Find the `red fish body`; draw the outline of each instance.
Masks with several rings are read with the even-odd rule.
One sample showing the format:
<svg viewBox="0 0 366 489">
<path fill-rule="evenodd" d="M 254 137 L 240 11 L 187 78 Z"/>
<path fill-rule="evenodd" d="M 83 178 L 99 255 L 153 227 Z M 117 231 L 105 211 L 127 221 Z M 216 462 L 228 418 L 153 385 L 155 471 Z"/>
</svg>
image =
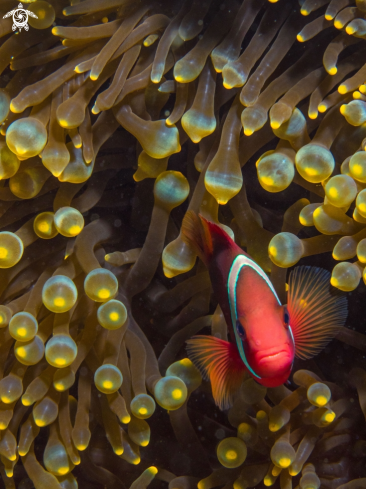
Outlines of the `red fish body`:
<svg viewBox="0 0 366 489">
<path fill-rule="evenodd" d="M 211 336 L 197 336 L 188 341 L 188 353 L 192 360 L 205 376 L 210 378 L 216 403 L 222 408 L 229 407 L 246 374 L 249 373 L 256 381 L 265 386 L 272 387 L 280 385 L 286 381 L 290 374 L 295 355 L 301 358 L 309 358 L 317 353 L 337 334 L 347 315 L 347 306 L 346 299 L 342 297 L 335 297 L 330 294 L 329 272 L 313 267 L 299 267 L 290 275 L 288 305 L 282 305 L 267 275 L 220 227 L 189 211 L 183 222 L 183 231 L 186 241 L 190 243 L 208 268 L 215 296 L 223 311 L 230 335 L 230 343 Z"/>
</svg>

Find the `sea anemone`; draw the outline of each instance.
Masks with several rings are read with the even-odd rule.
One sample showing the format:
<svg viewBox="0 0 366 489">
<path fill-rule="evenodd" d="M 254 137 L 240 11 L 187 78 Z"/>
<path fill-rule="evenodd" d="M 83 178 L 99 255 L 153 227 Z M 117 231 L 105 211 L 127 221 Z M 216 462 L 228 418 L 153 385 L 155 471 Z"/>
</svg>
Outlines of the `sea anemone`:
<svg viewBox="0 0 366 489">
<path fill-rule="evenodd" d="M 25 0 L 22 8 L 9 0 L 0 4 L 0 134 L 0 472 L 5 489 L 145 488 L 159 480 L 173 489 L 250 488 L 262 483 L 288 489 L 295 483 L 302 489 L 357 489 L 366 486 L 366 372 L 361 368 L 366 347 L 362 306 L 366 279 L 366 130 L 365 0 L 204 0 L 170 1 L 92 0 Z M 220 308 L 214 300 L 207 271 L 182 237 L 181 222 L 189 209 L 220 225 L 268 273 L 280 299 L 286 303 L 287 270 L 299 262 L 329 269 L 334 293 L 350 293 L 350 318 L 337 339 L 316 361 L 298 361 L 289 385 L 266 389 L 247 378 L 227 414 L 217 410 L 209 386 L 186 355 L 184 341 L 206 328 L 216 337 L 227 339 L 227 327 Z M 28 16 L 29 29 L 17 27 L 15 15 Z"/>
</svg>

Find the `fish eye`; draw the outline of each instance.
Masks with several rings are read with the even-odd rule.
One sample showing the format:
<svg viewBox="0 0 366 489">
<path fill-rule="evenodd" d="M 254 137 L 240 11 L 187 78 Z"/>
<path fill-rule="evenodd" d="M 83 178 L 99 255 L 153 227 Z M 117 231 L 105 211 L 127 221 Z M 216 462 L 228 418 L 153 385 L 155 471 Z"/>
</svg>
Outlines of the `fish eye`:
<svg viewBox="0 0 366 489">
<path fill-rule="evenodd" d="M 284 306 L 284 325 L 287 329 L 289 326 L 290 319 L 288 311 L 286 306 Z"/>
<path fill-rule="evenodd" d="M 246 338 L 246 334 L 244 329 L 239 319 L 237 319 L 236 324 L 236 328 L 239 335 L 242 340 L 245 340 Z"/>
</svg>

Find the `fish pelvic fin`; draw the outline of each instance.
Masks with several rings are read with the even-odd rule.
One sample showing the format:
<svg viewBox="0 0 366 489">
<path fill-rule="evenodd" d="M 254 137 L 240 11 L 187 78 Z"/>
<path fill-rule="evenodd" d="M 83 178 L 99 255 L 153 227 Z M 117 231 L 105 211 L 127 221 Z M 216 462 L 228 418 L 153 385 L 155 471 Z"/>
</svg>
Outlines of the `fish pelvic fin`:
<svg viewBox="0 0 366 489">
<path fill-rule="evenodd" d="M 209 379 L 211 383 L 213 396 L 216 404 L 221 410 L 227 409 L 232 406 L 235 396 L 247 374 L 247 370 L 239 355 L 235 346 L 231 343 L 212 336 L 198 335 L 187 341 L 187 349 L 188 355 L 191 360 L 200 371 L 204 378 Z"/>
<path fill-rule="evenodd" d="M 316 355 L 327 345 L 330 340 L 336 336 L 344 325 L 348 312 L 347 299 L 339 294 L 330 284 L 331 273 L 321 268 L 306 266 L 295 267 L 289 277 L 288 302 L 287 306 L 290 318 L 290 324 L 294 338 L 296 358 L 308 359 Z"/>
<path fill-rule="evenodd" d="M 213 247 L 212 240 L 207 221 L 203 218 L 192 211 L 188 211 L 185 216 L 182 224 L 183 240 L 194 249 L 195 252 L 207 267 L 208 261 L 212 256 L 213 252 Z"/>
</svg>

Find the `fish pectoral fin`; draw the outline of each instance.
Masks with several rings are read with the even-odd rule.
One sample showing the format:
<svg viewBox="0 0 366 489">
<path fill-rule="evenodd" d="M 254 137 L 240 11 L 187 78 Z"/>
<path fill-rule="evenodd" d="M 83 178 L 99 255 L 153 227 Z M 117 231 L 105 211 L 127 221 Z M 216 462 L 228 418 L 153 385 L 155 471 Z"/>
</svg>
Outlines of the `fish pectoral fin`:
<svg viewBox="0 0 366 489">
<path fill-rule="evenodd" d="M 330 285 L 331 274 L 325 270 L 317 267 L 301 266 L 296 268 L 290 273 L 289 281 L 288 302 L 287 306 L 290 318 L 290 325 L 294 338 L 296 358 L 307 359 L 319 353 L 327 344 L 330 340 L 336 336 L 346 321 L 348 309 L 346 298 Z"/>
<path fill-rule="evenodd" d="M 213 396 L 216 404 L 222 409 L 227 409 L 232 406 L 235 395 L 242 383 L 246 375 L 247 370 L 239 355 L 235 346 L 228 342 L 212 336 L 198 335 L 187 341 L 187 349 L 189 357 L 202 374 L 204 378 L 209 379 L 211 383 Z"/>
</svg>

